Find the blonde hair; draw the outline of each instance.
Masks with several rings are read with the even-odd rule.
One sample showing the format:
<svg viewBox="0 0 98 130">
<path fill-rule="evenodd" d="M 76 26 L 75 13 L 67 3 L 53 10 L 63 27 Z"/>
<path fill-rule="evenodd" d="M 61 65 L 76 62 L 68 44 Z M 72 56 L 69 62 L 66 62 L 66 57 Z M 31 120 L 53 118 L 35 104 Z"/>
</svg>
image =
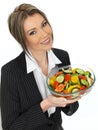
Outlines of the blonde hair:
<svg viewBox="0 0 98 130">
<path fill-rule="evenodd" d="M 23 50 L 27 50 L 27 49 L 25 41 L 25 37 L 23 25 L 24 21 L 27 17 L 32 15 L 36 13 L 38 13 L 43 16 L 48 23 L 49 23 L 50 27 L 51 27 L 51 26 L 45 14 L 40 10 L 36 7 L 30 4 L 22 4 L 17 7 L 15 9 L 10 15 L 8 19 L 8 24 L 10 32 L 13 36 L 20 44 L 22 46 Z"/>
</svg>

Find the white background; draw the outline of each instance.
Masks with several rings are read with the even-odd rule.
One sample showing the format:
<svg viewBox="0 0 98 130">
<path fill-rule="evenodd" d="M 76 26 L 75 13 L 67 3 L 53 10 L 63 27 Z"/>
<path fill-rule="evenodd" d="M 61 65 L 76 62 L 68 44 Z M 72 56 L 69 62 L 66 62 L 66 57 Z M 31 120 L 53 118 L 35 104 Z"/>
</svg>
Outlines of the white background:
<svg viewBox="0 0 98 130">
<path fill-rule="evenodd" d="M 98 38 L 98 0 L 46 0 L 3 0 L 0 4 L 0 67 L 6 63 L 7 62 L 14 58 L 22 51 L 19 45 L 18 44 L 14 39 L 9 32 L 7 22 L 8 16 L 13 10 L 16 6 L 22 3 L 28 3 L 33 4 L 39 8 L 44 12 L 45 12 L 53 28 L 54 34 L 54 47 L 60 48 L 68 51 L 70 55 L 72 65 L 73 64 L 82 64 L 87 66 L 93 69 L 96 77 L 96 82 L 93 89 L 92 90 L 88 95 L 82 98 L 79 102 L 80 106 L 78 110 L 75 114 L 71 116 L 67 116 L 62 113 L 63 119 L 63 125 L 65 129 L 66 130 L 98 130 L 98 122 L 97 124 L 98 118 L 98 84 L 97 80 L 98 76 L 98 48 L 97 50 Z"/>
</svg>

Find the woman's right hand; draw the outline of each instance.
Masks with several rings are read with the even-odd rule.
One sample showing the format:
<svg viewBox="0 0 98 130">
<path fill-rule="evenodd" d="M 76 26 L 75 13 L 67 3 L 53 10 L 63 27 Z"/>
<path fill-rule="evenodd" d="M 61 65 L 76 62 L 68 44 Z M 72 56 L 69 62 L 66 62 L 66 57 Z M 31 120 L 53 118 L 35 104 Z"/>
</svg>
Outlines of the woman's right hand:
<svg viewBox="0 0 98 130">
<path fill-rule="evenodd" d="M 50 95 L 52 96 L 49 96 L 40 103 L 41 107 L 44 112 L 47 110 L 51 107 L 64 107 L 69 104 L 73 103 L 79 100 L 81 98 L 79 97 L 74 99 L 68 100 L 66 98 L 62 97 L 57 97 Z"/>
</svg>

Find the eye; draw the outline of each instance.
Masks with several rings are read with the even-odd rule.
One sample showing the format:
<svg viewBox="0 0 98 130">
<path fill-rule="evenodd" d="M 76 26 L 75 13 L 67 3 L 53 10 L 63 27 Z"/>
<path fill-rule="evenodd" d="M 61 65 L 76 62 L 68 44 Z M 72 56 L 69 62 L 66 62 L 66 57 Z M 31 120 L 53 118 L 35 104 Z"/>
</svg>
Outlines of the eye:
<svg viewBox="0 0 98 130">
<path fill-rule="evenodd" d="M 37 33 L 34 31 L 32 31 L 28 34 L 31 35 L 35 35 Z"/>
<path fill-rule="evenodd" d="M 48 24 L 47 21 L 45 21 L 42 23 L 42 27 L 44 27 Z"/>
</svg>

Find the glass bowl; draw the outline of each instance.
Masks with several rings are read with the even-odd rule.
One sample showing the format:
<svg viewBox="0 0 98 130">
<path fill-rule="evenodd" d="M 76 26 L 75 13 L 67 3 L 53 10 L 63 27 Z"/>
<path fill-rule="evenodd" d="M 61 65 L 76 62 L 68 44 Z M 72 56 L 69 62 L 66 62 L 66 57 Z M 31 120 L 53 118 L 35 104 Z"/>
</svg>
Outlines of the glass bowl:
<svg viewBox="0 0 98 130">
<path fill-rule="evenodd" d="M 49 89 L 52 94 L 52 95 L 61 97 L 65 97 L 67 99 L 73 99 L 78 97 L 79 96 L 83 96 L 87 94 L 92 90 L 95 80 L 95 76 L 93 70 L 88 67 L 87 67 L 83 65 L 70 65 L 66 66 L 58 67 L 53 68 L 47 77 L 47 81 L 46 79 L 47 85 Z"/>
</svg>

